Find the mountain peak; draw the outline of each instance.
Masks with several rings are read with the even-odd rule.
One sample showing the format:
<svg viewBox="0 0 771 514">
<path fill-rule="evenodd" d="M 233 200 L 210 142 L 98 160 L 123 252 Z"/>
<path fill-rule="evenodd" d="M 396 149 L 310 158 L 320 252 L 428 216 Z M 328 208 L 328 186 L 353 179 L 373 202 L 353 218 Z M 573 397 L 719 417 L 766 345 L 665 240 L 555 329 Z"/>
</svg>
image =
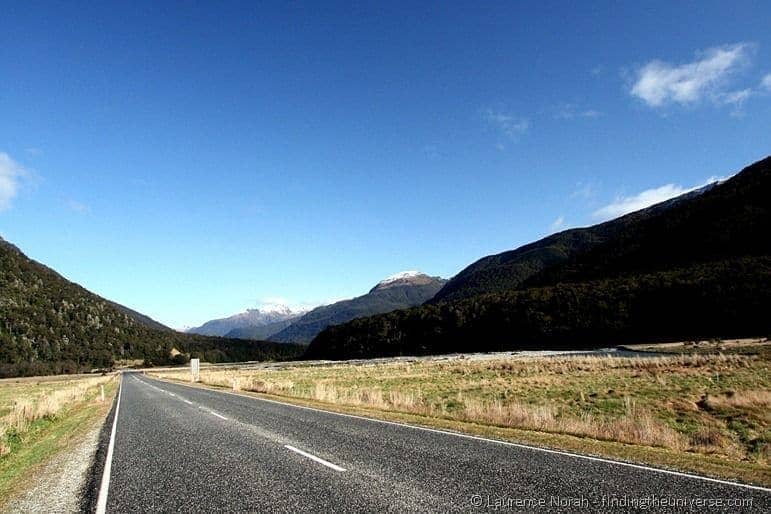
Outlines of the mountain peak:
<svg viewBox="0 0 771 514">
<path fill-rule="evenodd" d="M 257 313 L 266 314 L 284 314 L 288 315 L 301 313 L 304 311 L 300 310 L 294 311 L 292 308 L 284 304 L 277 303 L 273 304 L 263 304 L 256 308 L 248 308 L 246 313 L 259 314 Z"/>
<path fill-rule="evenodd" d="M 430 284 L 438 279 L 429 276 L 417 270 L 411 270 L 409 271 L 403 271 L 387 277 L 379 282 L 370 292 L 401 286 L 413 285 L 423 285 Z"/>
<path fill-rule="evenodd" d="M 412 270 L 408 271 L 403 271 L 389 276 L 379 282 L 379 285 L 388 283 L 400 280 L 407 279 L 419 276 L 424 275 L 423 273 L 417 270 Z"/>
<path fill-rule="evenodd" d="M 354 319 L 381 314 L 420 305 L 431 299 L 447 281 L 438 277 L 431 277 L 419 271 L 405 271 L 385 278 L 367 293 L 357 297 L 317 307 L 298 319 L 285 329 L 269 337 L 269 341 L 307 343 L 314 339 L 320 332 L 328 327 L 342 324 Z"/>
<path fill-rule="evenodd" d="M 217 336 L 223 336 L 234 329 L 238 328 L 259 327 L 299 317 L 305 312 L 300 310 L 295 311 L 286 305 L 278 304 L 264 304 L 257 308 L 250 308 L 243 312 L 224 318 L 211 320 L 198 327 L 190 328 L 188 332 L 204 335 Z"/>
</svg>

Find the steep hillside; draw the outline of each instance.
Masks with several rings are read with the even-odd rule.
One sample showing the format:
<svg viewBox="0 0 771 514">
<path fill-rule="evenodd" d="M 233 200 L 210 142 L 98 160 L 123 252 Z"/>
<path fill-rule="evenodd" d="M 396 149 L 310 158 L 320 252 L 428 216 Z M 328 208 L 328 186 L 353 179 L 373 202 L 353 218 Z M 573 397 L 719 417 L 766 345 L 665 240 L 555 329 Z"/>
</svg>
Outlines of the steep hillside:
<svg viewBox="0 0 771 514">
<path fill-rule="evenodd" d="M 346 300 L 314 309 L 297 320 L 288 327 L 270 337 L 271 341 L 284 342 L 307 343 L 326 327 L 341 324 L 360 317 L 393 311 L 421 304 L 433 297 L 446 281 L 437 277 L 433 277 L 417 272 L 405 272 L 386 278 L 375 286 L 366 294 L 350 300 Z"/>
<path fill-rule="evenodd" d="M 172 363 L 171 348 L 213 361 L 252 360 L 267 358 L 293 357 L 299 354 L 300 347 L 263 343 L 230 340 L 182 334 L 166 329 L 158 330 L 147 326 L 148 317 L 137 315 L 143 322 L 137 321 L 129 309 L 117 307 L 112 303 L 67 280 L 51 269 L 26 257 L 19 249 L 0 238 L 0 376 L 31 375 L 87 371 L 93 368 L 111 366 L 115 358 L 144 359 L 147 364 Z"/>
<path fill-rule="evenodd" d="M 768 178 L 771 156 L 750 166 L 732 179 L 596 226 L 561 232 L 511 251 L 483 258 L 464 269 L 449 281 L 431 302 L 450 301 L 487 293 L 497 293 L 532 285 L 546 285 L 566 280 L 577 280 L 623 272 L 661 269 L 678 264 L 746 254 L 759 255 L 769 251 L 769 239 L 758 236 L 771 228 L 768 224 Z"/>
<path fill-rule="evenodd" d="M 767 315 L 771 302 L 771 237 L 771 158 L 765 158 L 725 182 L 594 227 L 563 232 L 513 251 L 482 259 L 459 274 L 428 305 L 359 320 L 323 331 L 310 345 L 307 356 L 331 358 L 494 349 L 590 347 L 614 342 L 714 336 L 767 335 L 771 332 L 771 317 Z"/>
<path fill-rule="evenodd" d="M 172 329 L 153 319 L 146 315 L 140 313 L 120 304 L 107 300 L 111 305 L 141 324 L 149 328 L 159 330 L 172 331 Z"/>
</svg>

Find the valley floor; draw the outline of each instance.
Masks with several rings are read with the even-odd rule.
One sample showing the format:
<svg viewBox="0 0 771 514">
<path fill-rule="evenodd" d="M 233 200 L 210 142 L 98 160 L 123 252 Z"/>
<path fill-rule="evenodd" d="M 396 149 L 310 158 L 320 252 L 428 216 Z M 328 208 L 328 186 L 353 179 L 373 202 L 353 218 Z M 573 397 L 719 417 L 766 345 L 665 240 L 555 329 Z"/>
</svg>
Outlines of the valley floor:
<svg viewBox="0 0 771 514">
<path fill-rule="evenodd" d="M 744 343 L 735 354 L 691 352 L 640 357 L 613 357 L 606 355 L 557 355 L 549 357 L 526 355 L 489 355 L 484 358 L 453 357 L 312 365 L 298 363 L 277 365 L 216 367 L 203 370 L 200 379 L 204 385 L 276 397 L 292 402 L 385 419 L 401 421 L 696 472 L 768 485 L 771 481 L 771 379 L 768 341 L 756 341 L 751 352 Z M 189 381 L 188 370 L 156 370 L 150 373 L 160 378 Z"/>
</svg>

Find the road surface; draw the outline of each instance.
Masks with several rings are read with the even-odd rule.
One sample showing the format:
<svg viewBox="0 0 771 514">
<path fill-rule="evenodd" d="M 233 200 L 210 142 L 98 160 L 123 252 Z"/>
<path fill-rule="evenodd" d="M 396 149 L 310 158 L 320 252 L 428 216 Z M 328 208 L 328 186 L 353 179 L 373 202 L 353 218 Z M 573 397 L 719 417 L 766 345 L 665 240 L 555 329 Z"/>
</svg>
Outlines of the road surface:
<svg viewBox="0 0 771 514">
<path fill-rule="evenodd" d="M 168 511 L 350 512 L 469 511 L 629 511 L 641 506 L 656 511 L 770 511 L 771 491 L 564 454 L 327 412 L 151 379 L 136 372 L 123 375 L 109 475 L 102 485 L 107 512 Z"/>
</svg>

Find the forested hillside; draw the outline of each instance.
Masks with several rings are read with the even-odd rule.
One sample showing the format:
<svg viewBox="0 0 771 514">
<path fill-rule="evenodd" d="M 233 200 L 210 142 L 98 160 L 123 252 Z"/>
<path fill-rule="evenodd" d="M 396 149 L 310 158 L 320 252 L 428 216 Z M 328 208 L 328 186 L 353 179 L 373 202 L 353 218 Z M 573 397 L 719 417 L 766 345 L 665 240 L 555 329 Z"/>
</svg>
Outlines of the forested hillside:
<svg viewBox="0 0 771 514">
<path fill-rule="evenodd" d="M 771 331 L 769 286 L 771 246 L 771 158 L 765 158 L 725 182 L 594 227 L 567 231 L 507 253 L 481 259 L 456 276 L 427 305 L 359 320 L 324 331 L 312 342 L 307 353 L 311 357 L 337 358 L 519 348 L 587 348 L 621 342 L 721 336 L 768 335 Z"/>
<path fill-rule="evenodd" d="M 415 355 L 478 351 L 495 351 L 525 349 L 584 349 L 640 341 L 658 341 L 771 334 L 771 318 L 768 314 L 771 303 L 771 256 L 705 263 L 696 266 L 652 273 L 494 293 L 457 301 L 432 304 L 357 320 L 325 330 L 310 344 L 306 357 L 340 359 L 398 355 Z"/>
<path fill-rule="evenodd" d="M 214 361 L 250 360 L 292 357 L 299 354 L 303 347 L 261 342 L 238 341 L 177 333 L 158 324 L 160 329 L 152 328 L 153 321 L 126 308 L 114 304 L 65 279 L 53 270 L 28 258 L 12 244 L 0 239 L 0 376 L 33 375 L 56 373 L 70 373 L 111 366 L 115 359 L 143 359 L 148 364 L 162 364 L 174 362 L 171 355 L 172 348 Z"/>
<path fill-rule="evenodd" d="M 564 231 L 507 252 L 482 258 L 457 274 L 436 295 L 432 302 L 456 300 L 486 293 L 496 293 L 529 286 L 552 284 L 566 280 L 579 280 L 590 277 L 607 276 L 614 273 L 661 269 L 676 265 L 738 255 L 761 255 L 771 252 L 771 239 L 763 236 L 771 231 L 769 209 L 771 190 L 771 156 L 750 166 L 725 183 L 714 184 L 682 196 L 595 226 Z"/>
</svg>

